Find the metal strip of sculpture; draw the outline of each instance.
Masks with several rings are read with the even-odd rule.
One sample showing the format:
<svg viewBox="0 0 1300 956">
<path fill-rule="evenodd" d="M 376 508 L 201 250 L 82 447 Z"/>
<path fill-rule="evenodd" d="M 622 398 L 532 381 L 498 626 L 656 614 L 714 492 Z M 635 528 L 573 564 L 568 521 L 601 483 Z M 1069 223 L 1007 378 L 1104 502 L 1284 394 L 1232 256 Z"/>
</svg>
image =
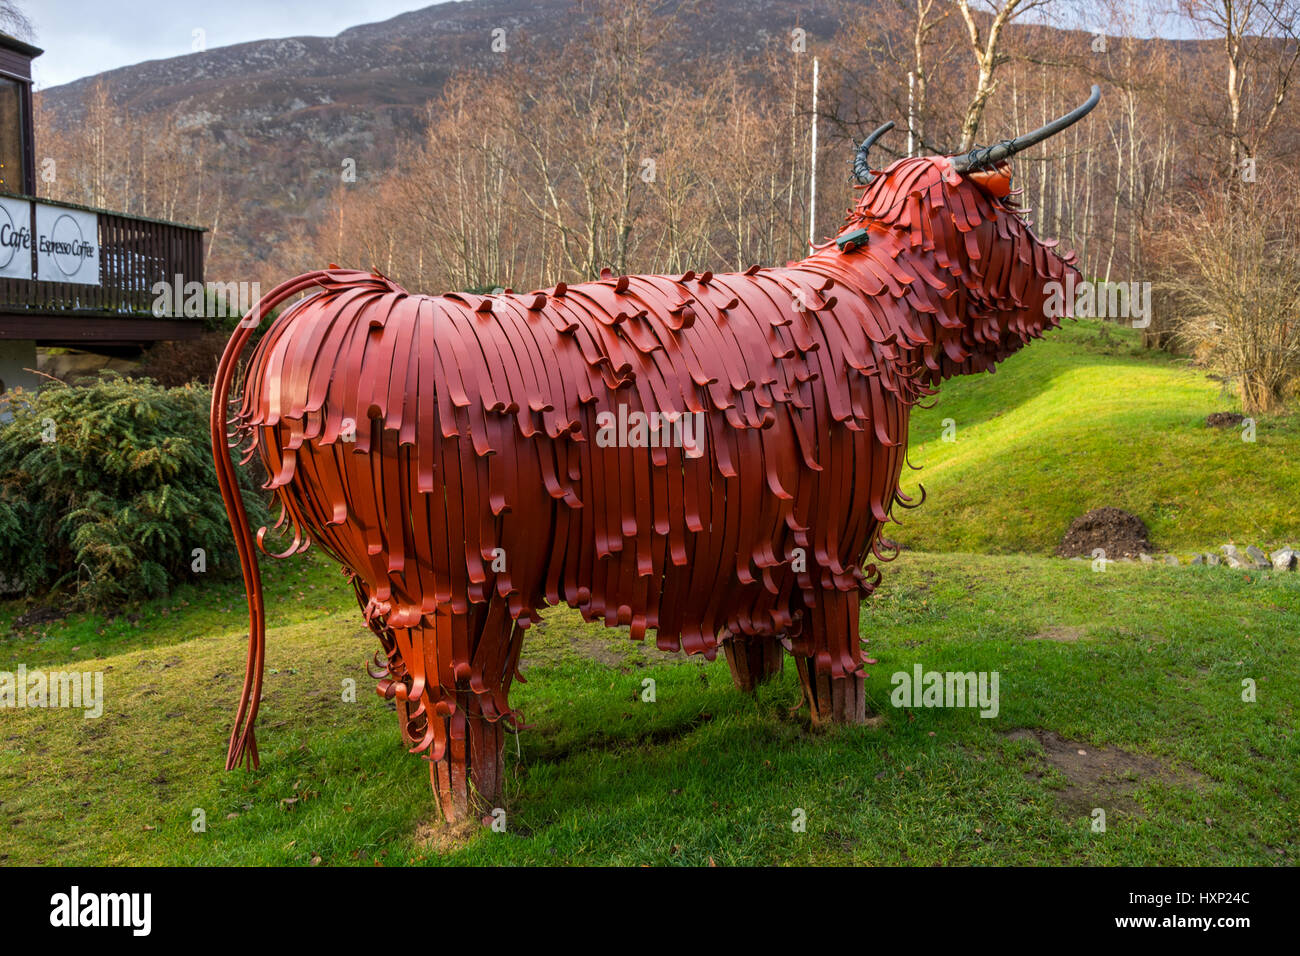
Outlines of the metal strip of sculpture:
<svg viewBox="0 0 1300 956">
<path fill-rule="evenodd" d="M 731 274 L 617 276 L 525 294 L 414 296 L 378 274 L 332 268 L 290 279 L 263 299 L 234 334 L 220 362 L 212 405 L 212 450 L 243 566 L 251 613 L 247 672 L 226 766 L 258 762 L 253 728 L 261 692 L 265 626 L 256 548 L 238 492 L 228 441 L 262 458 L 297 552 L 313 541 L 343 566 L 383 651 L 375 656 L 379 694 L 397 702 L 404 739 L 428 759 L 439 806 L 450 820 L 501 802 L 503 730 L 524 636 L 545 606 L 566 602 L 590 621 L 628 627 L 634 640 L 654 629 L 659 648 L 713 656 L 722 644 L 738 687 L 750 690 L 779 671 L 784 650 L 792 654 L 813 721 L 857 723 L 866 717 L 858 603 L 880 580 L 875 563 L 897 553 L 881 533 L 894 505 L 913 505 L 899 490 L 910 408 L 950 375 L 984 371 L 1060 321 L 1046 307 L 1045 283 L 1063 281 L 1073 262 L 1039 241 L 1009 199 L 1008 156 L 1077 120 L 1098 102 L 1097 87 L 1085 105 L 1040 131 L 959 157 L 906 158 L 873 173 L 867 152 L 884 127 L 860 147 L 853 167 L 864 189 L 837 236 L 798 263 Z M 239 357 L 253 330 L 272 309 L 302 293 L 272 324 L 239 374 Z M 238 407 L 228 432 L 231 394 Z"/>
</svg>

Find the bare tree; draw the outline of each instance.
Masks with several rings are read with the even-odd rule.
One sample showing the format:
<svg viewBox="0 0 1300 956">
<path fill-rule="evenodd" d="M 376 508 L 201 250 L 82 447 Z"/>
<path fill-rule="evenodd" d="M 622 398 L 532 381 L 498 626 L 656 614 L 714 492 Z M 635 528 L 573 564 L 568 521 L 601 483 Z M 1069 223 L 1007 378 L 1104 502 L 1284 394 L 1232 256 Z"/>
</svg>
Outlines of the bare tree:
<svg viewBox="0 0 1300 956">
<path fill-rule="evenodd" d="M 1272 170 L 1255 188 L 1232 195 L 1220 190 L 1208 191 L 1205 197 L 1176 213 L 1165 241 L 1170 245 L 1169 268 L 1165 283 L 1180 308 L 1179 335 L 1183 342 L 1208 365 L 1238 383 L 1246 414 L 1271 411 L 1281 403 L 1286 385 L 1300 372 L 1300 260 L 1294 253 L 1300 238 L 1300 212 L 1293 199 L 1300 184 L 1294 175 Z"/>
<path fill-rule="evenodd" d="M 935 8 L 936 0 L 911 0 L 907 11 L 910 23 L 911 57 L 910 69 L 908 73 L 908 155 L 915 155 L 917 144 L 924 141 L 923 119 L 928 113 L 929 74 L 927 69 L 928 51 L 952 12 L 952 7 L 945 3 L 937 12 Z"/>
<path fill-rule="evenodd" d="M 1295 0 L 1180 0 L 1180 7 L 1184 14 L 1209 34 L 1220 37 L 1227 66 L 1224 94 L 1227 112 L 1224 134 L 1228 142 L 1229 175 L 1240 173 L 1244 159 L 1257 157 L 1262 143 L 1273 128 L 1289 92 L 1300 56 L 1300 3 Z"/>
<path fill-rule="evenodd" d="M 0 31 L 30 42 L 34 36 L 34 28 L 30 19 L 15 0 L 0 0 Z"/>
<path fill-rule="evenodd" d="M 823 55 L 827 65 L 820 119 L 844 138 L 860 139 L 885 120 L 896 120 L 905 139 L 887 138 L 878 146 L 883 156 L 943 151 L 955 145 L 956 118 L 950 104 L 964 96 L 969 70 L 961 56 L 966 40 L 952 0 L 894 0 L 890 3 L 846 8 L 845 27 Z"/>
<path fill-rule="evenodd" d="M 1004 33 L 1009 24 L 1030 12 L 1048 7 L 1053 0 L 984 0 L 973 9 L 971 0 L 954 0 L 966 26 L 970 50 L 974 57 L 977 68 L 976 84 L 961 127 L 961 151 L 967 151 L 974 147 L 976 137 L 988 101 L 998 85 L 995 76 L 998 67 L 1010 59 L 1004 43 Z"/>
</svg>

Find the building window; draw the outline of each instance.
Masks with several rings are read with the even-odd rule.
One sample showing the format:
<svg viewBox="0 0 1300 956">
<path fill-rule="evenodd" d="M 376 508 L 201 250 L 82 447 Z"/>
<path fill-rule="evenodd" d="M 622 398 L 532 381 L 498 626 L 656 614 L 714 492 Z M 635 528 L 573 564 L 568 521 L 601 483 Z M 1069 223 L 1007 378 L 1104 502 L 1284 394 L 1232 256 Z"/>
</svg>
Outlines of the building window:
<svg viewBox="0 0 1300 956">
<path fill-rule="evenodd" d="M 21 194 L 25 191 L 23 132 L 24 128 L 22 102 L 23 85 L 17 81 L 0 76 L 0 193 Z"/>
</svg>

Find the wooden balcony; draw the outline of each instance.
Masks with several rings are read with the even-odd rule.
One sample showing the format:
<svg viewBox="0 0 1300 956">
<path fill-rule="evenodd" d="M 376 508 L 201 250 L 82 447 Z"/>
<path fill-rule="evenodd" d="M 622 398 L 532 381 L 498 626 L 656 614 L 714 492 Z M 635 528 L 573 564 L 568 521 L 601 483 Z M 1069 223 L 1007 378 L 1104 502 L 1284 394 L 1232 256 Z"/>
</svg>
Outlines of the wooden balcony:
<svg viewBox="0 0 1300 956">
<path fill-rule="evenodd" d="M 18 256 L 10 271 L 22 271 L 32 277 L 0 277 L 0 339 L 30 340 L 43 347 L 56 346 L 90 350 L 141 347 L 160 340 L 193 338 L 205 331 L 202 318 L 184 318 L 178 307 L 157 313 L 155 283 L 203 283 L 203 230 L 197 227 L 23 196 L 5 196 L 0 214 L 0 266 Z M 77 237 L 92 227 L 96 233 L 98 282 L 49 280 L 58 271 L 38 259 L 42 244 L 51 249 L 48 225 L 38 230 L 38 204 L 46 224 L 57 219 Z M 22 226 L 27 228 L 28 249 L 20 247 Z M 22 223 L 21 209 L 30 208 L 30 223 Z M 6 237 L 17 233 L 19 238 L 6 244 Z M 28 271 L 24 259 L 30 254 L 32 262 Z M 66 242 L 57 248 L 71 248 Z"/>
</svg>

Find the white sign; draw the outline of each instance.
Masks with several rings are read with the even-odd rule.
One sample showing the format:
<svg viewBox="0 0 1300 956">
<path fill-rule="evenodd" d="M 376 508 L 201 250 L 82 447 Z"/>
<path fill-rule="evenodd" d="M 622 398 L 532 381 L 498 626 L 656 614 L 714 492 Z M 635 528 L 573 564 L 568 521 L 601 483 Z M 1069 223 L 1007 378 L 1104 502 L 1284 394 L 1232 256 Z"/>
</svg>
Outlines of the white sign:
<svg viewBox="0 0 1300 956">
<path fill-rule="evenodd" d="M 97 213 L 48 205 L 37 202 L 36 207 L 37 262 L 37 280 L 44 281 L 99 285 L 100 256 Z"/>
<path fill-rule="evenodd" d="M 0 196 L 0 277 L 32 280 L 32 255 L 31 202 L 24 200 Z"/>
</svg>

